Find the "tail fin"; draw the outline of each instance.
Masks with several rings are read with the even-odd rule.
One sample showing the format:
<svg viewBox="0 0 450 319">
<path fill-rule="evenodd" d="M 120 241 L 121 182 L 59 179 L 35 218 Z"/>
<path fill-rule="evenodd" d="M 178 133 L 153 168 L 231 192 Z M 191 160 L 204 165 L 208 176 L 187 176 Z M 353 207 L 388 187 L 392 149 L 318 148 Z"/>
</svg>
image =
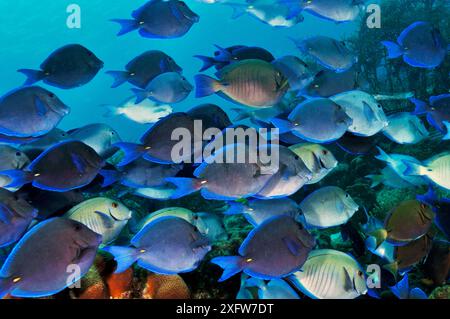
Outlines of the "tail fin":
<svg viewBox="0 0 450 319">
<path fill-rule="evenodd" d="M 116 116 L 121 114 L 121 112 L 119 108 L 117 106 L 108 104 L 102 104 L 101 106 L 106 108 L 106 112 L 102 116 L 108 118 Z"/>
<path fill-rule="evenodd" d="M 383 175 L 367 175 L 366 178 L 370 179 L 372 181 L 371 188 L 374 188 L 381 184 L 383 181 Z"/>
<path fill-rule="evenodd" d="M 7 185 L 5 185 L 5 187 L 12 188 L 19 188 L 26 184 L 31 183 L 33 180 L 33 173 L 21 170 L 5 170 L 7 171 L 2 171 L 0 172 L 0 176 L 2 175 L 7 177 L 10 179 L 10 183 Z"/>
<path fill-rule="evenodd" d="M 115 272 L 116 273 L 121 273 L 129 268 L 138 260 L 140 252 L 135 248 L 129 247 L 112 246 L 108 246 L 101 249 L 113 255 L 116 262 L 117 262 L 117 266 Z"/>
<path fill-rule="evenodd" d="M 219 282 L 222 282 L 226 280 L 240 272 L 244 269 L 244 266 L 243 257 L 237 256 L 227 256 L 223 257 L 217 257 L 212 259 L 211 262 L 219 266 L 224 270 Z"/>
<path fill-rule="evenodd" d="M 117 171 L 111 170 L 100 170 L 99 174 L 103 177 L 103 180 L 102 187 L 106 187 L 111 185 L 119 181 L 120 181 L 121 173 Z"/>
<path fill-rule="evenodd" d="M 203 63 L 203 65 L 199 72 L 203 72 L 214 66 L 216 61 L 215 62 L 214 58 L 209 57 L 200 55 L 196 55 L 193 57 L 200 59 Z"/>
<path fill-rule="evenodd" d="M 133 31 L 139 28 L 139 25 L 137 21 L 136 20 L 126 19 L 113 19 L 109 21 L 111 21 L 120 24 L 121 28 L 122 29 L 118 32 L 117 36 L 121 36 L 128 33 Z"/>
<path fill-rule="evenodd" d="M 242 203 L 236 202 L 229 202 L 228 204 L 229 208 L 223 213 L 226 215 L 235 215 L 242 214 L 244 211 L 244 206 Z"/>
<path fill-rule="evenodd" d="M 386 230 L 384 229 L 379 229 L 370 233 L 369 236 L 372 236 L 375 240 L 375 245 L 374 250 L 378 249 L 378 248 L 386 239 L 388 235 Z"/>
<path fill-rule="evenodd" d="M 290 132 L 291 132 L 294 127 L 294 126 L 290 121 L 282 119 L 277 118 L 273 118 L 272 120 L 271 118 L 271 123 L 277 127 L 279 130 L 281 135 L 282 134 Z"/>
<path fill-rule="evenodd" d="M 216 93 L 216 92 L 220 91 L 220 82 L 213 78 L 209 76 L 201 74 L 195 76 L 196 90 L 196 97 L 199 98 L 209 96 Z"/>
<path fill-rule="evenodd" d="M 144 147 L 142 145 L 131 143 L 122 142 L 112 145 L 115 147 L 117 147 L 121 149 L 124 153 L 124 157 L 118 165 L 119 166 L 123 166 L 128 164 L 139 158 L 143 155 L 144 151 Z"/>
<path fill-rule="evenodd" d="M 26 86 L 33 85 L 33 84 L 42 80 L 46 77 L 45 72 L 44 72 L 40 70 L 24 69 L 20 69 L 17 71 L 25 75 L 27 78 L 26 82 L 23 84 Z"/>
<path fill-rule="evenodd" d="M 195 192 L 201 189 L 202 186 L 198 179 L 191 178 L 172 177 L 170 178 L 166 178 L 165 180 L 170 183 L 174 184 L 176 186 L 177 190 L 172 194 L 171 199 L 177 199 L 186 196 Z"/>
<path fill-rule="evenodd" d="M 403 174 L 407 176 L 415 175 L 422 176 L 426 174 L 426 167 L 422 166 L 422 165 L 404 160 L 403 159 L 403 164 L 407 167 Z"/>
<path fill-rule="evenodd" d="M 127 82 L 130 76 L 130 73 L 125 71 L 109 71 L 105 73 L 109 75 L 110 75 L 114 78 L 114 82 L 111 87 L 112 88 L 116 88 Z"/>
<path fill-rule="evenodd" d="M 230 109 L 238 114 L 235 118 L 234 121 L 240 121 L 251 117 L 251 115 L 249 111 L 243 109 L 237 108 Z"/>
<path fill-rule="evenodd" d="M 377 146 L 377 148 L 380 154 L 374 157 L 377 159 L 381 161 L 388 162 L 392 161 L 391 160 L 391 158 L 384 150 Z"/>
<path fill-rule="evenodd" d="M 416 195 L 416 199 L 421 202 L 427 204 L 431 206 L 434 206 L 438 200 L 436 193 L 434 191 L 433 187 L 430 185 L 427 193 L 423 195 Z"/>
<path fill-rule="evenodd" d="M 284 5 L 287 6 L 288 10 L 288 14 L 286 15 L 286 19 L 289 20 L 291 20 L 298 17 L 303 10 L 303 9 L 299 3 L 295 1 L 289 0 L 281 0 L 279 1 L 280 5 Z M 302 17 L 298 18 L 301 21 L 305 20 L 304 19 L 303 15 Z"/>
<path fill-rule="evenodd" d="M 427 113 L 429 109 L 428 104 L 418 99 L 414 98 L 410 98 L 409 100 L 415 105 L 415 110 L 411 113 L 414 115 L 422 115 Z"/>
<path fill-rule="evenodd" d="M 382 44 L 387 48 L 388 52 L 388 58 L 391 59 L 397 58 L 401 56 L 403 53 L 403 51 L 401 47 L 396 43 L 389 41 L 382 41 Z"/>
<path fill-rule="evenodd" d="M 444 121 L 443 122 L 443 123 L 446 128 L 446 132 L 447 132 L 445 136 L 441 139 L 446 140 L 450 140 L 450 122 Z"/>
<path fill-rule="evenodd" d="M 247 4 L 235 3 L 224 2 L 223 4 L 230 6 L 233 10 L 232 19 L 236 19 L 244 15 L 245 14 L 248 7 L 248 5 Z"/>
<path fill-rule="evenodd" d="M 132 90 L 136 97 L 135 105 L 136 104 L 138 104 L 142 102 L 148 98 L 150 96 L 148 92 L 145 90 L 134 88 L 130 90 Z"/>
<path fill-rule="evenodd" d="M 0 278 L 0 299 L 2 299 L 7 295 L 13 290 L 15 284 L 12 278 Z"/>
</svg>

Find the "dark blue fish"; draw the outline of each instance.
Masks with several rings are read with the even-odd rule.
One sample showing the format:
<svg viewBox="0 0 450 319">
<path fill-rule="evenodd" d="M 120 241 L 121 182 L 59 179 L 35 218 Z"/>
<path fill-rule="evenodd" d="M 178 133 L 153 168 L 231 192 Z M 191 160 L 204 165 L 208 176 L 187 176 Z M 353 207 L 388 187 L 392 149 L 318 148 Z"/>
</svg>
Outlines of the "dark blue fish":
<svg viewBox="0 0 450 319">
<path fill-rule="evenodd" d="M 118 36 L 126 34 L 135 30 L 139 30 L 139 34 L 143 37 L 148 38 L 177 38 L 183 36 L 190 30 L 193 25 L 199 21 L 199 16 L 190 10 L 185 2 L 176 0 L 151 0 L 138 9 L 132 12 L 133 19 L 114 19 L 110 21 L 119 23 L 122 26 Z"/>
<path fill-rule="evenodd" d="M 17 70 L 28 77 L 24 85 L 31 85 L 37 82 L 42 81 L 49 85 L 64 89 L 69 89 L 79 87 L 91 81 L 103 67 L 104 63 L 92 52 L 86 48 L 78 44 L 71 44 L 58 49 L 49 56 L 41 65 L 39 70 L 23 69 Z"/>
<path fill-rule="evenodd" d="M 176 64 L 172 57 L 161 51 L 155 50 L 147 51 L 130 61 L 125 68 L 126 71 L 109 71 L 106 73 L 115 78 L 112 88 L 118 87 L 124 83 L 128 82 L 144 90 L 152 80 L 159 75 L 168 72 L 175 72 L 180 73 L 182 72 L 182 68 Z"/>
<path fill-rule="evenodd" d="M 413 98 L 410 99 L 411 102 L 415 104 L 415 109 L 413 115 L 426 115 L 428 122 L 435 128 L 444 134 L 449 133 L 448 129 L 448 123 L 450 123 L 450 94 L 444 94 L 437 96 L 433 96 L 429 98 L 429 104 L 423 101 Z"/>
<path fill-rule="evenodd" d="M 41 223 L 34 227 L 20 240 L 11 253 L 0 271 L 0 299 L 9 294 L 14 297 L 35 298 L 50 296 L 55 294 L 75 283 L 88 272 L 94 261 L 99 245 L 102 241 L 101 237 L 79 222 L 62 218 L 53 218 Z M 72 265 L 77 265 L 79 272 L 70 280 L 71 269 Z"/>
<path fill-rule="evenodd" d="M 450 199 L 444 198 L 439 199 L 431 186 L 430 185 L 428 192 L 423 195 L 417 195 L 417 199 L 422 202 L 432 207 L 436 215 L 435 218 L 435 223 L 439 228 L 446 236 L 450 241 Z"/>
<path fill-rule="evenodd" d="M 211 262 L 218 265 L 224 269 L 223 276 L 218 280 L 221 282 L 242 271 L 250 276 L 261 279 L 267 280 L 286 277 L 294 272 L 299 271 L 306 260 L 309 253 L 315 245 L 315 239 L 299 224 L 292 217 L 286 216 L 277 216 L 265 221 L 251 232 L 242 244 L 239 250 L 239 256 L 214 257 Z"/>
<path fill-rule="evenodd" d="M 59 124 L 59 122 L 71 111 L 55 94 L 42 88 L 33 86 L 20 88 L 9 93 L 0 98 L 0 134 L 16 138 L 21 138 L 38 137 L 47 134 Z"/>
<path fill-rule="evenodd" d="M 420 21 L 412 24 L 403 31 L 397 40 L 397 43 L 389 41 L 383 41 L 382 44 L 388 49 L 388 58 L 393 59 L 402 56 L 405 62 L 413 67 L 424 68 L 434 68 L 440 65 L 444 60 L 447 53 L 448 47 L 446 42 L 439 30 L 429 23 Z"/>
<path fill-rule="evenodd" d="M 391 287 L 391 290 L 394 295 L 399 299 L 428 299 L 427 295 L 420 288 L 416 288 L 410 289 L 408 275 L 406 274 L 401 281 L 398 282 L 395 286 Z"/>
<path fill-rule="evenodd" d="M 26 184 L 31 183 L 35 187 L 45 190 L 60 192 L 64 192 L 86 186 L 94 180 L 100 170 L 104 165 L 104 161 L 92 148 L 81 142 L 69 140 L 57 144 L 51 147 L 39 156 L 29 165 L 23 170 L 14 170 L 4 171 L 0 173 L 10 178 L 12 182 L 6 187 L 20 187 Z"/>
</svg>

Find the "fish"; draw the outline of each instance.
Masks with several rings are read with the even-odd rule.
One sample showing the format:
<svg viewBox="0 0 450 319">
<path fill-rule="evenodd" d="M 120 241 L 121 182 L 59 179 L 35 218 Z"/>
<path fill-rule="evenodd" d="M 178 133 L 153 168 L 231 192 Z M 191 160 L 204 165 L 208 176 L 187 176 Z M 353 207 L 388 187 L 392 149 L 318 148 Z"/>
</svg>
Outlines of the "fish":
<svg viewBox="0 0 450 319">
<path fill-rule="evenodd" d="M 354 135 L 353 133 L 347 132 L 340 139 L 336 141 L 336 145 L 341 149 L 347 153 L 354 155 L 365 155 L 369 154 L 376 145 L 378 141 L 377 135 L 369 137 Z"/>
<path fill-rule="evenodd" d="M 17 198 L 14 193 L 0 187 L 0 247 L 6 247 L 18 241 L 26 231 L 30 225 L 33 219 L 37 217 L 38 211 L 26 201 L 21 198 Z"/>
<path fill-rule="evenodd" d="M 247 220 L 251 224 L 256 227 L 260 225 L 269 219 L 275 216 L 284 215 L 289 216 L 297 220 L 299 219 L 300 209 L 297 203 L 293 200 L 287 197 L 285 198 L 281 198 L 265 200 L 255 199 L 250 199 L 244 202 L 240 201 L 228 202 L 228 208 L 224 214 L 227 215 L 233 215 L 242 214 Z"/>
<path fill-rule="evenodd" d="M 435 215 L 436 213 L 434 222 L 443 233 L 447 239 L 450 239 L 450 199 L 446 198 L 439 198 L 435 192 L 432 186 L 430 186 L 427 193 L 423 195 L 417 195 L 415 198 L 421 202 L 431 206 Z"/>
<path fill-rule="evenodd" d="M 294 56 L 287 55 L 277 59 L 272 63 L 276 69 L 280 71 L 287 79 L 289 84 L 290 90 L 296 91 L 298 90 L 302 90 L 308 86 L 314 80 L 314 76 L 311 72 L 308 65 L 298 57 Z"/>
<path fill-rule="evenodd" d="M 178 164 L 191 160 L 192 154 L 192 150 L 184 150 L 185 154 L 180 154 L 179 158 L 172 158 L 172 152 L 175 145 L 180 142 L 177 140 L 172 140 L 172 134 L 177 129 L 181 129 L 189 131 L 194 141 L 203 141 L 202 136 L 198 136 L 194 130 L 194 119 L 187 114 L 181 113 L 173 113 L 159 121 L 148 130 L 140 139 L 140 144 L 124 142 L 117 143 L 113 145 L 119 148 L 124 152 L 124 156 L 117 166 L 124 166 L 132 162 L 141 157 L 149 161 L 161 164 Z"/>
<path fill-rule="evenodd" d="M 327 143 L 335 141 L 342 137 L 351 125 L 353 121 L 346 113 L 344 108 L 329 99 L 321 98 L 307 100 L 299 104 L 290 114 L 287 120 L 276 118 L 272 119 L 272 123 L 280 130 L 280 133 L 290 132 L 310 143 Z"/>
<path fill-rule="evenodd" d="M 163 118 L 173 113 L 173 109 L 171 105 L 158 103 L 147 99 L 137 104 L 135 103 L 136 97 L 132 96 L 121 103 L 117 105 L 105 104 L 101 105 L 107 109 L 103 116 L 107 118 L 118 116 L 123 116 L 132 121 L 141 124 L 152 124 L 156 123 Z"/>
<path fill-rule="evenodd" d="M 278 5 L 274 0 L 253 0 L 243 4 L 235 2 L 223 2 L 224 5 L 227 5 L 233 8 L 233 19 L 239 18 L 241 15 L 247 14 L 273 27 L 284 27 L 286 28 L 294 26 L 304 21 L 304 17 L 299 13 L 292 16 L 288 7 Z"/>
<path fill-rule="evenodd" d="M 239 46 L 241 45 L 224 48 L 217 45 L 215 46 L 218 50 L 214 53 L 214 57 L 198 55 L 193 56 L 203 61 L 203 65 L 199 72 L 205 71 L 212 67 L 219 71 L 229 65 L 241 61 L 245 60 L 254 59 L 265 61 L 269 63 L 273 62 L 275 58 L 270 52 L 263 48 L 257 47 Z"/>
<path fill-rule="evenodd" d="M 84 187 L 93 181 L 104 164 L 104 162 L 96 152 L 92 148 L 81 142 L 69 140 L 57 144 L 51 147 L 34 160 L 24 170 L 14 170 L 4 171 L 0 174 L 9 177 L 12 182 L 6 187 L 21 187 L 26 184 L 30 183 L 35 187 L 45 190 L 59 192 L 63 192 Z"/>
<path fill-rule="evenodd" d="M 84 201 L 70 209 L 63 217 L 80 222 L 96 233 L 102 235 L 102 244 L 106 245 L 114 241 L 127 224 L 131 217 L 132 213 L 126 206 L 119 202 L 105 197 L 97 197 Z"/>
<path fill-rule="evenodd" d="M 412 241 L 417 240 L 427 234 L 433 222 L 435 215 L 431 207 L 416 200 L 408 200 L 400 203 L 389 212 L 386 217 L 383 227 L 369 234 L 375 238 L 377 248 L 384 240 L 395 246 L 403 246 L 408 244 Z"/>
<path fill-rule="evenodd" d="M 450 160 L 450 152 L 446 152 L 436 155 L 425 161 L 422 164 L 416 160 L 403 159 L 403 163 L 406 168 L 403 175 L 410 176 L 425 176 L 428 180 L 445 189 L 450 189 L 450 183 L 448 178 L 450 171 L 448 163 Z"/>
<path fill-rule="evenodd" d="M 272 279 L 266 283 L 264 280 L 253 278 L 249 278 L 246 282 L 247 287 L 258 287 L 258 298 L 262 300 L 271 300 L 282 299 L 287 300 L 300 299 L 300 298 L 293 288 L 283 279 Z"/>
<path fill-rule="evenodd" d="M 0 271 L 0 299 L 9 294 L 14 297 L 35 298 L 50 296 L 56 294 L 77 281 L 85 275 L 93 264 L 98 247 L 102 240 L 100 236 L 79 222 L 62 218 L 53 218 L 40 223 L 31 229 L 16 245 Z M 72 280 L 68 279 L 68 267 L 75 264 L 79 266 L 79 273 L 75 274 Z"/>
<path fill-rule="evenodd" d="M 32 187 L 32 185 L 28 184 L 21 188 L 15 193 L 18 197 L 23 199 L 38 210 L 38 213 L 36 219 L 40 221 L 63 214 L 78 204 L 85 200 L 81 190 L 74 190 L 66 192 L 57 192 L 47 191 Z"/>
<path fill-rule="evenodd" d="M 358 60 L 357 56 L 346 46 L 345 42 L 341 41 L 325 36 L 315 36 L 301 40 L 293 39 L 295 45 L 302 53 L 310 57 L 325 68 L 332 70 L 339 73 L 349 70 Z"/>
<path fill-rule="evenodd" d="M 347 115 L 351 118 L 353 122 L 348 129 L 349 132 L 355 135 L 369 137 L 374 135 L 386 128 L 389 124 L 389 123 L 382 107 L 372 95 L 362 91 L 350 91 L 331 97 L 330 99 L 344 108 Z"/>
<path fill-rule="evenodd" d="M 428 132 L 420 118 L 416 116 L 406 112 L 401 112 L 389 116 L 387 118 L 389 125 L 383 130 L 383 134 L 391 140 L 399 144 L 416 144 L 421 142 L 429 136 L 429 132 Z"/>
<path fill-rule="evenodd" d="M 390 288 L 393 294 L 399 299 L 428 299 L 427 295 L 419 288 L 414 288 L 410 289 L 408 275 L 406 274 L 401 281 L 400 281 L 394 286 Z"/>
<path fill-rule="evenodd" d="M 124 166 L 120 166 L 118 170 L 108 170 L 104 169 L 99 172 L 105 178 L 102 186 L 106 187 L 118 182 L 125 186 L 133 188 L 145 188 L 159 186 L 165 184 L 165 179 L 169 177 L 175 177 L 182 168 L 182 166 L 177 164 L 169 165 L 156 164 L 140 158 Z"/>
<path fill-rule="evenodd" d="M 218 80 L 203 74 L 200 74 L 195 77 L 196 87 L 196 97 L 199 98 L 212 95 L 216 93 L 223 97 L 230 99 L 235 103 L 242 104 L 250 107 L 259 108 L 263 108 L 272 106 L 280 102 L 282 98 L 289 88 L 288 80 L 270 63 L 262 60 L 251 59 L 237 62 L 230 65 L 224 68 L 217 74 Z"/>
<path fill-rule="evenodd" d="M 111 21 L 120 24 L 121 28 L 117 35 L 121 36 L 136 30 L 138 30 L 140 35 L 145 38 L 167 39 L 172 38 L 178 38 L 184 36 L 191 28 L 194 24 L 199 22 L 200 17 L 189 8 L 185 2 L 176 0 L 162 1 L 164 0 L 150 0 L 138 9 L 132 12 L 132 19 L 112 19 Z"/>
<path fill-rule="evenodd" d="M 364 271 L 357 261 L 351 256 L 345 253 L 336 250 L 328 249 L 319 249 L 311 252 L 300 271 L 293 273 L 288 279 L 292 284 L 306 295 L 313 299 L 354 299 L 368 292 Z"/>
<path fill-rule="evenodd" d="M 194 172 L 195 178 L 186 178 L 180 177 L 166 178 L 166 181 L 177 186 L 177 191 L 172 198 L 179 198 L 195 192 L 200 191 L 203 198 L 213 200 L 233 200 L 250 197 L 255 195 L 262 190 L 272 176 L 271 170 L 257 161 L 254 163 L 248 160 L 241 163 L 236 158 L 237 154 L 245 152 L 245 160 L 255 152 L 242 144 L 231 144 L 220 149 L 203 162 Z M 228 158 L 229 152 L 233 152 L 235 158 L 230 162 Z M 232 189 L 229 185 L 233 185 Z"/>
<path fill-rule="evenodd" d="M 21 138 L 30 137 L 39 137 L 48 133 L 57 126 L 64 117 L 69 114 L 70 108 L 63 103 L 55 94 L 43 88 L 35 86 L 30 86 L 17 89 L 10 92 L 0 98 L 0 133 L 8 136 Z M 15 119 L 20 119 L 20 121 L 14 120 Z"/>
<path fill-rule="evenodd" d="M 313 15 L 322 19 L 339 23 L 354 21 L 359 17 L 362 11 L 365 1 L 361 0 L 318 0 L 308 1 L 278 0 L 278 3 L 283 6 L 287 6 L 290 12 L 289 17 L 294 16 L 300 12 L 305 11 Z"/>
<path fill-rule="evenodd" d="M 136 97 L 135 103 L 138 104 L 147 99 L 153 100 L 155 102 L 169 104 L 181 102 L 186 99 L 193 89 L 193 87 L 185 77 L 175 72 L 168 72 L 157 76 L 151 81 L 145 89 L 132 88 L 132 90 Z"/>
<path fill-rule="evenodd" d="M 218 282 L 222 282 L 242 271 L 249 276 L 265 280 L 277 279 L 286 277 L 300 269 L 306 260 L 308 255 L 315 245 L 315 239 L 299 224 L 292 217 L 286 216 L 276 216 L 271 218 L 252 230 L 240 247 L 238 256 L 225 256 L 212 258 L 211 262 L 221 267 L 224 271 Z"/>
<path fill-rule="evenodd" d="M 181 299 L 185 300 L 191 298 L 191 293 L 189 288 L 181 276 L 177 275 L 170 275 L 152 274 L 148 274 L 146 282 L 146 286 L 143 292 L 143 299 L 153 299 L 172 300 Z"/>
<path fill-rule="evenodd" d="M 105 72 L 114 78 L 114 82 L 111 88 L 116 88 L 127 82 L 141 89 L 145 89 L 152 80 L 163 73 L 171 72 L 182 73 L 182 68 L 176 63 L 174 59 L 165 53 L 159 50 L 149 50 L 132 59 L 125 67 L 125 71 L 111 71 Z"/>
<path fill-rule="evenodd" d="M 336 95 L 342 93 L 358 89 L 360 86 L 359 72 L 355 69 L 357 68 L 353 67 L 348 70 L 343 72 L 336 72 L 332 70 L 325 69 L 320 71 L 314 75 L 312 81 L 307 86 L 300 90 L 299 94 L 304 96 L 311 97 L 324 97 L 328 98 Z"/>
<path fill-rule="evenodd" d="M 444 60 L 447 53 L 447 43 L 438 29 L 428 22 L 418 21 L 412 24 L 402 31 L 396 42 L 384 41 L 381 43 L 386 47 L 388 55 L 388 59 L 393 59 L 402 57 L 405 63 L 417 68 L 425 68 L 432 69 L 438 67 Z"/>
<path fill-rule="evenodd" d="M 65 141 L 69 139 L 69 134 L 61 129 L 55 128 L 45 135 L 41 137 L 37 140 L 30 143 L 27 143 L 20 146 L 20 150 L 26 154 L 30 160 L 34 160 L 41 154 L 50 147 L 60 142 Z"/>
<path fill-rule="evenodd" d="M 159 218 L 148 224 L 137 234 L 131 239 L 129 247 L 111 246 L 104 247 L 103 250 L 113 255 L 118 265 L 115 273 L 121 273 L 127 269 L 136 262 L 140 267 L 158 274 L 172 275 L 174 274 L 190 272 L 196 269 L 205 256 L 211 249 L 207 239 L 192 225 L 183 219 L 176 217 L 166 216 L 168 217 Z"/>
<path fill-rule="evenodd" d="M 199 105 L 187 111 L 187 114 L 193 118 L 194 120 L 201 121 L 202 126 L 204 131 L 208 129 L 213 128 L 217 129 L 221 131 L 232 125 L 232 123 L 229 117 L 225 111 L 220 107 L 216 105 L 212 104 L 202 104 L 204 105 Z"/>
<path fill-rule="evenodd" d="M 288 147 L 301 158 L 307 167 L 313 174 L 312 179 L 306 183 L 308 185 L 315 184 L 319 182 L 329 174 L 333 169 L 337 167 L 338 162 L 333 153 L 324 146 L 319 144 L 305 143 L 301 143 Z"/>
<path fill-rule="evenodd" d="M 435 285 L 439 285 L 444 284 L 449 277 L 450 263 L 450 245 L 448 241 L 434 240 L 431 250 L 425 262 L 424 266 L 425 272 L 428 277 L 432 279 Z"/>
<path fill-rule="evenodd" d="M 63 89 L 70 89 L 82 86 L 90 82 L 98 73 L 103 68 L 104 63 L 90 50 L 79 44 L 70 44 L 62 47 L 53 52 L 41 65 L 39 70 L 23 69 L 17 71 L 28 77 L 24 85 L 32 85 L 38 82 L 42 81 L 46 84 Z"/>
<path fill-rule="evenodd" d="M 450 130 L 448 130 L 448 123 L 450 123 L 450 112 L 448 111 L 450 103 L 450 94 L 442 94 L 437 96 L 431 96 L 429 99 L 429 105 L 425 102 L 415 98 L 411 98 L 410 101 L 415 105 L 415 109 L 412 114 L 415 115 L 426 115 L 427 120 L 429 124 L 442 133 L 446 135 L 445 140 L 448 137 Z"/>
<path fill-rule="evenodd" d="M 426 180 L 422 177 L 416 176 L 412 176 L 405 174 L 407 167 L 405 161 L 409 163 L 413 163 L 420 164 L 420 162 L 414 158 L 414 157 L 402 154 L 388 154 L 378 146 L 377 148 L 380 154 L 377 156 L 375 158 L 381 161 L 386 162 L 388 166 L 394 170 L 400 177 L 409 183 L 416 186 L 421 186 L 426 184 Z"/>
<path fill-rule="evenodd" d="M 106 159 L 112 156 L 117 151 L 111 146 L 122 141 L 117 131 L 108 125 L 99 123 L 89 124 L 85 126 L 75 129 L 68 131 L 69 139 L 80 141 L 89 146 L 102 158 Z"/>
<path fill-rule="evenodd" d="M 283 146 L 278 147 L 279 156 L 277 172 L 270 178 L 266 184 L 254 197 L 264 199 L 277 198 L 281 198 L 295 194 L 298 191 L 307 183 L 312 179 L 313 175 L 301 158 L 294 152 L 288 148 Z"/>
<path fill-rule="evenodd" d="M 412 188 L 416 186 L 410 183 L 397 174 L 395 170 L 393 170 L 390 166 L 386 166 L 386 167 L 382 169 L 379 175 L 367 175 L 366 178 L 370 179 L 372 182 L 371 186 L 372 188 L 376 187 L 381 184 L 393 188 L 397 189 L 408 188 Z"/>
<path fill-rule="evenodd" d="M 319 189 L 307 196 L 299 205 L 299 207 L 304 218 L 307 226 L 313 228 L 327 228 L 345 224 L 358 210 L 359 208 L 358 204 L 353 200 L 351 196 L 339 187 L 328 186 Z"/>
<path fill-rule="evenodd" d="M 19 169 L 19 170 L 23 168 L 30 163 L 28 156 L 23 152 L 11 146 L 7 145 L 0 145 L 0 171 Z M 9 184 L 10 182 L 9 178 L 0 175 L 0 187 L 3 187 Z"/>
</svg>

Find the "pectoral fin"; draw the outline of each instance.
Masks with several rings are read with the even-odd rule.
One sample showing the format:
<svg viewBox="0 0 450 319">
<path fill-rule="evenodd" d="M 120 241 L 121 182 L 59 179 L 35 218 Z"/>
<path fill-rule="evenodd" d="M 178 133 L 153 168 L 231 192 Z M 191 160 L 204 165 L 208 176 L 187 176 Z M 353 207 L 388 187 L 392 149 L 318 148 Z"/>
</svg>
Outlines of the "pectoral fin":
<svg viewBox="0 0 450 319">
<path fill-rule="evenodd" d="M 109 229 L 114 227 L 114 221 L 111 216 L 103 212 L 99 211 L 96 211 L 94 212 L 100 216 L 102 220 L 102 224 L 107 228 Z"/>
</svg>

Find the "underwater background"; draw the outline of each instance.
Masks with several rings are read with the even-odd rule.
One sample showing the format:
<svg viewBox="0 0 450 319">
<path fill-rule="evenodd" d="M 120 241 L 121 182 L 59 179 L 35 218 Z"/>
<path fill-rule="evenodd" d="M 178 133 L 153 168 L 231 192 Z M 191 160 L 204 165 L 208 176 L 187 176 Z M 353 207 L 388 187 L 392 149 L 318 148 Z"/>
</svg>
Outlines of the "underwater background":
<svg viewBox="0 0 450 319">
<path fill-rule="evenodd" d="M 57 127 L 65 131 L 93 123 L 105 123 L 115 129 L 124 141 L 136 142 L 151 126 L 136 123 L 122 116 L 105 117 L 105 104 L 117 104 L 132 96 L 131 87 L 128 83 L 112 90 L 112 78 L 105 72 L 109 70 L 122 70 L 129 61 L 146 50 L 160 50 L 172 57 L 183 70 L 183 74 L 191 83 L 203 64 L 193 55 L 210 55 L 215 49 L 214 45 L 228 47 L 239 44 L 264 48 L 277 57 L 292 55 L 302 57 L 309 65 L 315 62 L 305 59 L 292 40 L 321 35 L 348 42 L 358 57 L 357 67 L 366 81 L 364 90 L 371 94 L 388 95 L 412 92 L 416 98 L 427 101 L 430 96 L 449 93 L 450 60 L 448 56 L 439 67 L 431 70 L 408 66 L 402 59 L 386 60 L 386 50 L 380 43 L 384 40 L 395 40 L 402 31 L 415 21 L 427 21 L 438 27 L 445 39 L 450 39 L 449 1 L 441 0 L 396 0 L 366 1 L 381 5 L 382 28 L 369 29 L 366 24 L 367 15 L 363 12 L 358 20 L 344 23 L 336 23 L 305 13 L 303 22 L 288 28 L 277 28 L 261 22 L 247 14 L 232 20 L 232 8 L 219 4 L 209 4 L 198 1 L 185 1 L 200 19 L 185 36 L 172 39 L 147 39 L 134 32 L 118 37 L 119 26 L 109 20 L 115 18 L 124 18 L 147 1 L 65 0 L 18 0 L 0 2 L 0 59 L 1 63 L 0 90 L 2 95 L 21 86 L 25 77 L 16 70 L 24 68 L 36 68 L 55 49 L 70 43 L 78 43 L 92 50 L 106 65 L 91 82 L 79 88 L 66 90 L 50 87 L 52 91 L 71 108 L 71 112 Z M 332 143 L 326 147 L 335 155 L 339 164 L 328 176 L 316 184 L 306 186 L 290 198 L 299 203 L 309 194 L 322 187 L 331 185 L 340 187 L 350 195 L 361 208 L 348 223 L 345 230 L 341 227 L 312 231 L 321 249 L 329 248 L 349 253 L 364 265 L 380 263 L 380 258 L 366 251 L 361 254 L 353 237 L 342 238 L 345 231 L 359 238 L 365 239 L 360 225 L 365 223 L 366 213 L 380 220 L 384 220 L 388 212 L 402 202 L 427 192 L 428 186 L 397 188 L 381 185 L 374 187 L 366 176 L 376 174 L 385 166 L 374 157 L 379 154 L 374 147 L 366 155 L 351 155 Z M 162 298 L 180 297 L 203 298 L 236 298 L 241 284 L 240 275 L 218 284 L 221 269 L 208 261 L 214 257 L 235 255 L 241 244 L 253 227 L 240 215 L 222 216 L 228 239 L 214 243 L 211 251 L 195 271 L 181 275 L 180 282 L 171 283 L 176 287 L 161 294 Z M 98 257 L 96 264 L 82 281 L 82 289 L 66 289 L 53 298 L 91 298 L 95 297 L 136 298 L 153 298 L 151 290 L 165 280 L 139 267 L 111 280 L 113 264 L 109 256 Z M 118 200 L 134 212 L 136 220 L 162 208 L 171 207 L 183 207 L 195 212 L 209 212 L 221 215 L 226 206 L 226 202 L 205 200 L 199 193 L 175 200 L 155 201 L 126 193 L 121 185 L 94 193 L 84 193 L 85 198 L 104 196 Z M 415 145 L 400 145 L 379 134 L 375 144 L 389 154 L 407 154 L 421 161 L 450 150 L 450 141 L 444 141 L 436 134 Z M 427 268 L 422 260 L 409 273 L 410 287 L 420 287 L 430 298 L 449 299 L 448 274 L 443 282 L 433 282 L 434 269 Z M 233 119 L 236 115 L 232 110 L 236 105 L 215 95 L 198 100 L 193 91 L 186 100 L 172 105 L 174 112 L 184 112 L 199 104 L 212 103 L 218 105 Z M 414 105 L 407 99 L 380 101 L 386 114 L 414 111 Z M 74 2 L 81 7 L 81 29 L 68 29 L 66 7 Z M 130 236 L 125 229 L 117 242 L 126 243 Z M 443 197 L 450 197 L 450 192 L 436 187 L 437 193 Z M 387 288 L 382 294 L 381 298 L 396 298 Z M 448 271 L 450 259 L 447 249 L 444 265 Z M 444 236 L 437 231 L 436 238 L 445 240 Z"/>
</svg>

